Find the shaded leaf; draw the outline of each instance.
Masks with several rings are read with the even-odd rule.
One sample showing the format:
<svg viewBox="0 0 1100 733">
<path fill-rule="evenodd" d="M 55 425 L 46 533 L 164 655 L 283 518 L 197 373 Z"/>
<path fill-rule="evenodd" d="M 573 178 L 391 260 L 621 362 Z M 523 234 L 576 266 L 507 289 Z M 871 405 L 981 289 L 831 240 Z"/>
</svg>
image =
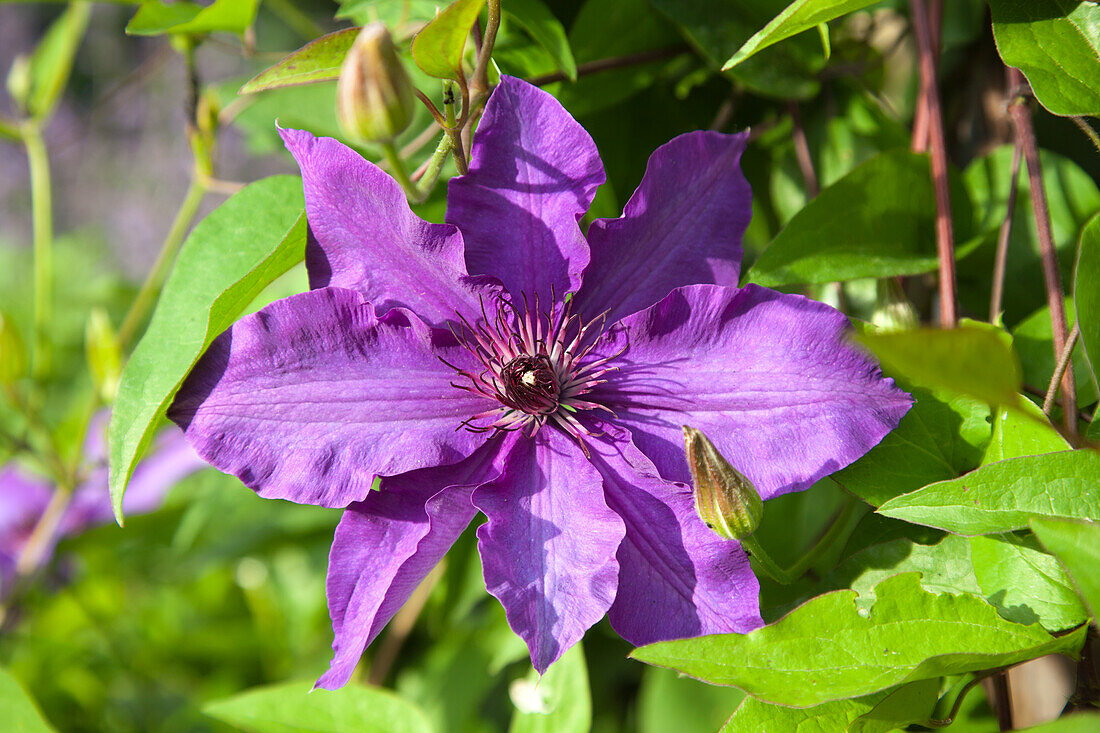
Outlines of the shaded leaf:
<svg viewBox="0 0 1100 733">
<path fill-rule="evenodd" d="M 846 14 L 873 4 L 878 0 L 796 0 L 747 41 L 723 66 L 723 70 L 729 69 L 747 59 L 759 51 L 782 40 Z M 826 29 L 822 37 L 827 44 L 828 38 Z"/>
<path fill-rule="evenodd" d="M 587 671 L 582 645 L 577 643 L 549 668 L 545 675 L 540 676 L 533 671 L 525 678 L 515 681 L 509 691 L 516 709 L 511 720 L 510 733 L 585 733 L 591 728 L 592 710 Z"/>
<path fill-rule="evenodd" d="M 1078 369 L 1078 355 L 1083 349 L 1091 366 L 1094 383 L 1100 382 L 1100 290 L 1097 286 L 1100 281 L 1100 214 L 1091 218 L 1082 231 L 1079 244 L 1079 251 L 1074 280 L 1074 300 L 1081 330 L 1081 347 L 1074 354 L 1074 369 L 1076 374 Z"/>
<path fill-rule="evenodd" d="M 158 0 L 151 0 L 142 4 L 126 26 L 125 32 L 130 35 L 153 36 L 168 34 L 199 34 L 217 31 L 224 31 L 242 34 L 253 23 L 260 0 L 217 0 L 206 7 L 190 2 L 165 3 Z"/>
<path fill-rule="evenodd" d="M 509 16 L 523 28 L 554 60 L 560 70 L 573 82 L 577 79 L 576 62 L 570 47 L 568 38 L 562 24 L 540 0 L 509 0 L 502 4 L 502 13 Z"/>
<path fill-rule="evenodd" d="M 359 28 L 348 28 L 325 35 L 309 43 L 246 82 L 239 90 L 239 94 L 250 94 L 268 89 L 337 79 L 344 59 L 354 42 L 360 30 Z"/>
<path fill-rule="evenodd" d="M 455 0 L 426 25 L 414 38 L 411 47 L 414 60 L 421 69 L 432 76 L 445 79 L 458 79 L 461 71 L 462 55 L 467 37 L 486 0 Z"/>
<path fill-rule="evenodd" d="M 993 423 L 992 438 L 982 461 L 983 465 L 1020 457 L 1068 450 L 1072 447 L 1051 425 L 1049 421 L 1039 408 L 1029 401 L 1021 399 L 1018 409 L 1009 410 L 999 409 Z"/>
<path fill-rule="evenodd" d="M 1053 331 L 1049 306 L 1044 306 L 1018 324 L 1012 331 L 1014 347 L 1020 359 L 1024 383 L 1039 390 L 1046 391 L 1056 365 L 1053 344 Z M 1081 406 L 1091 405 L 1097 398 L 1097 388 L 1085 351 L 1079 343 L 1073 354 L 1072 363 L 1075 376 L 1077 403 Z M 1067 322 L 1072 328 L 1076 315 L 1072 299 L 1067 298 L 1065 304 Z"/>
<path fill-rule="evenodd" d="M 1076 587 L 1095 618 L 1100 611 L 1100 575 L 1095 571 L 1100 565 L 1100 525 L 1094 521 L 1088 522 L 1068 519 L 1034 518 L 1029 525 L 1044 547 L 1055 555 L 1067 570 Z"/>
<path fill-rule="evenodd" d="M 745 697 L 743 692 L 734 688 L 713 686 L 678 674 L 673 671 L 657 667 L 646 667 L 638 696 L 638 733 L 666 733 L 670 731 L 699 732 L 712 732 L 719 729 Z"/>
<path fill-rule="evenodd" d="M 1038 101 L 1052 113 L 1062 115 L 1100 115 L 1100 14 L 1095 3 L 1064 0 L 989 0 L 992 12 L 994 37 L 1000 54 L 1006 64 L 1020 69 L 1028 79 Z"/>
<path fill-rule="evenodd" d="M 1015 405 L 1019 402 L 1020 368 L 1007 334 L 987 324 L 964 320 L 957 329 L 947 330 L 925 328 L 901 332 L 877 333 L 866 332 L 856 337 L 857 341 L 871 351 L 889 372 L 895 373 L 920 386 L 946 390 L 971 397 L 992 405 Z"/>
<path fill-rule="evenodd" d="M 825 189 L 796 214 L 764 250 L 747 275 L 748 281 L 771 287 L 799 283 L 824 283 L 834 281 L 932 272 L 939 266 L 935 247 L 934 194 L 927 155 L 900 149 L 877 154 Z M 971 220 L 969 202 L 960 181 L 955 178 L 952 193 L 953 210 L 960 225 Z M 957 257 L 963 257 L 982 243 L 980 238 L 970 239 L 965 227 L 958 232 Z"/>
<path fill-rule="evenodd" d="M 1004 534 L 970 538 L 971 554 L 975 575 L 987 600 L 999 609 L 1003 617 L 1019 623 L 1039 623 L 1049 631 L 1060 631 L 1077 625 L 1087 620 L 1088 614 L 1078 599 L 1069 578 L 1055 558 L 1041 551 L 1033 537 L 1021 538 L 1008 533 Z"/>
<path fill-rule="evenodd" d="M 868 712 L 853 721 L 847 728 L 848 733 L 888 733 L 910 724 L 930 719 L 938 699 L 941 687 L 939 678 L 931 678 L 904 685 L 890 692 Z"/>
<path fill-rule="evenodd" d="M 888 501 L 877 510 L 880 514 L 965 535 L 988 534 L 1026 528 L 1031 517 L 1094 518 L 1100 516 L 1100 455 L 1087 449 L 1016 458 L 984 466 L 960 478 L 935 484 Z"/>
<path fill-rule="evenodd" d="M 1067 716 L 1036 726 L 1023 729 L 1029 733 L 1094 733 L 1100 726 L 1100 712 L 1082 712 Z"/>
<path fill-rule="evenodd" d="M 311 691 L 312 682 L 290 682 L 252 689 L 238 695 L 206 704 L 202 710 L 209 716 L 254 733 L 288 733 L 292 731 L 310 731 L 314 733 L 339 733 L 353 730 L 368 733 L 429 733 L 430 728 L 422 713 L 410 703 L 383 689 L 350 684 L 336 691 L 322 690 Z"/>
<path fill-rule="evenodd" d="M 726 634 L 655 643 L 635 650 L 631 656 L 645 662 L 670 667 L 712 683 L 738 686 L 761 700 L 790 706 L 803 706 L 874 693 L 907 682 L 1008 665 L 1049 653 L 1076 653 L 1084 639 L 1084 628 L 1057 639 L 1036 625 L 1024 626 L 1003 620 L 992 606 L 970 595 L 932 595 L 920 588 L 916 574 L 904 574 L 885 580 L 875 588 L 876 602 L 867 615 L 855 609 L 855 591 L 836 591 L 810 600 L 776 623 L 746 634 Z"/>
<path fill-rule="evenodd" d="M 16 733 L 47 733 L 53 730 L 42 715 L 34 701 L 18 681 L 6 670 L 0 667 L 0 720 L 4 720 L 4 729 Z"/>
<path fill-rule="evenodd" d="M 112 505 L 120 522 L 122 496 L 139 455 L 178 388 L 207 345 L 242 313 L 256 295 L 303 258 L 306 230 L 301 182 L 297 176 L 273 176 L 250 184 L 222 204 L 194 228 L 184 244 L 145 333 L 122 372 L 109 432 L 110 482 Z"/>
</svg>

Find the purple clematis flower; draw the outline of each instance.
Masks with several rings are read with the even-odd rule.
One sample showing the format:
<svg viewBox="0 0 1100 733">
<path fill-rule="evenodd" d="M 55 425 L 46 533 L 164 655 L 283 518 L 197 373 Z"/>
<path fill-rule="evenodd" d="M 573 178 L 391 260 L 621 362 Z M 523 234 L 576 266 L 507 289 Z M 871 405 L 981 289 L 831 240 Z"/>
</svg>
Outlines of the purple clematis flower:
<svg viewBox="0 0 1100 733">
<path fill-rule="evenodd" d="M 0 599 L 9 591 L 19 558 L 37 523 L 53 497 L 54 487 L 50 481 L 29 473 L 12 462 L 0 467 Z M 75 490 L 41 560 L 46 563 L 53 554 L 53 547 L 61 538 L 78 534 L 90 528 L 114 521 L 108 486 L 106 440 L 108 413 L 104 411 L 92 417 L 82 454 L 89 470 Z M 169 489 L 185 477 L 207 465 L 177 431 L 163 434 L 134 472 L 123 505 L 127 516 L 152 512 L 161 505 Z"/>
<path fill-rule="evenodd" d="M 658 149 L 621 219 L 593 221 L 585 237 L 579 225 L 605 175 L 592 139 L 550 94 L 506 76 L 488 102 L 473 145 L 469 174 L 450 181 L 446 225 L 429 224 L 414 216 L 394 180 L 339 142 L 288 129 L 281 132 L 302 173 L 312 238 L 306 252 L 312 291 L 277 302 L 240 321 L 215 341 L 182 387 L 170 412 L 202 456 L 267 497 L 347 508 L 331 546 L 327 593 L 335 633 L 334 658 L 319 687 L 343 686 L 365 649 L 480 510 L 488 519 L 477 531 L 486 587 L 503 604 L 509 624 L 527 643 L 534 667 L 542 672 L 606 613 L 618 634 L 633 644 L 719 632 L 746 632 L 761 625 L 757 583 L 741 546 L 712 534 L 694 512 L 680 426 L 698 426 L 753 481 L 764 499 L 803 488 L 859 458 L 897 424 L 911 402 L 868 358 L 845 343 L 846 317 L 821 303 L 752 286 L 738 289 L 742 236 L 750 217 L 750 187 L 738 168 L 747 135 L 684 134 Z"/>
</svg>

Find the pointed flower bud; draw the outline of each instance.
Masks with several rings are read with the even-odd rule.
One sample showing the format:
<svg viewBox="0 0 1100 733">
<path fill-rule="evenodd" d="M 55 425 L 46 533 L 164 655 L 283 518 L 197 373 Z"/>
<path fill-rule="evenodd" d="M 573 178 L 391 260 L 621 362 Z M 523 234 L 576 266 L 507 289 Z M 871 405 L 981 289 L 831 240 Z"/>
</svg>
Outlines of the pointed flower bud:
<svg viewBox="0 0 1100 733">
<path fill-rule="evenodd" d="M 121 351 L 117 335 L 105 310 L 101 308 L 94 308 L 89 315 L 85 333 L 85 349 L 87 361 L 94 385 L 105 403 L 112 404 L 117 392 L 117 387 L 121 372 Z"/>
<path fill-rule="evenodd" d="M 750 536 L 758 526 L 763 513 L 762 501 L 751 481 L 733 467 L 700 430 L 683 425 L 686 455 L 693 481 L 696 511 L 710 529 L 723 538 L 739 540 Z"/>
<path fill-rule="evenodd" d="M 390 142 L 412 122 L 415 101 L 412 85 L 399 57 L 391 36 L 384 24 L 377 22 L 365 26 L 356 39 L 342 66 L 337 85 L 337 119 L 345 135 L 354 140 L 365 142 Z"/>
</svg>

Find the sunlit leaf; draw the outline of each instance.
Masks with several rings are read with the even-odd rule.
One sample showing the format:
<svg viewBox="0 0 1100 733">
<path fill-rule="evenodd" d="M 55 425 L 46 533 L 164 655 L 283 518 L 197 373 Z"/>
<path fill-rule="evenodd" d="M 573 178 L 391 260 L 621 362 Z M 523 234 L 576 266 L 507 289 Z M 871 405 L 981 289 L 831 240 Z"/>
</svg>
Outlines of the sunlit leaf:
<svg viewBox="0 0 1100 733">
<path fill-rule="evenodd" d="M 239 94 L 249 94 L 269 89 L 337 79 L 344 59 L 354 42 L 359 32 L 360 28 L 348 28 L 325 35 L 309 43 L 246 82 L 240 89 Z"/>
<path fill-rule="evenodd" d="M 200 34 L 218 31 L 224 31 L 242 34 L 253 23 L 260 0 L 218 0 L 207 6 L 185 1 L 168 3 L 157 0 L 144 1 L 124 30 L 130 35 L 151 36 L 170 34 Z"/>
<path fill-rule="evenodd" d="M 462 56 L 467 37 L 486 0 L 455 0 L 452 4 L 446 7 L 415 36 L 412 43 L 412 54 L 415 61 L 420 68 L 431 76 L 446 79 L 458 79 L 461 72 Z"/>
<path fill-rule="evenodd" d="M 21 733 L 48 733 L 54 730 L 46 721 L 38 709 L 34 701 L 18 681 L 6 670 L 0 667 L 0 718 L 3 722 L 5 730 Z"/>
<path fill-rule="evenodd" d="M 1098 214 L 1087 223 L 1081 234 L 1075 275 L 1074 298 L 1081 331 L 1081 344 L 1091 366 L 1094 380 L 1100 383 L 1100 286 L 1100 218 Z"/>
<path fill-rule="evenodd" d="M 576 65 L 565 30 L 561 23 L 540 0 L 507 0 L 502 6 L 502 12 L 513 19 L 541 46 L 548 52 L 568 79 L 575 81 L 577 77 Z"/>
<path fill-rule="evenodd" d="M 1085 521 L 1036 517 L 1031 520 L 1030 525 L 1036 536 L 1045 548 L 1054 554 L 1067 570 L 1074 584 L 1095 618 L 1100 611 L 1100 575 L 1096 572 L 1100 564 L 1100 525 L 1094 521 Z"/>
<path fill-rule="evenodd" d="M 787 38 L 851 12 L 873 4 L 877 0 L 795 0 L 766 26 L 750 38 L 723 66 L 723 70 L 729 69 L 749 58 L 759 51 Z"/>
</svg>

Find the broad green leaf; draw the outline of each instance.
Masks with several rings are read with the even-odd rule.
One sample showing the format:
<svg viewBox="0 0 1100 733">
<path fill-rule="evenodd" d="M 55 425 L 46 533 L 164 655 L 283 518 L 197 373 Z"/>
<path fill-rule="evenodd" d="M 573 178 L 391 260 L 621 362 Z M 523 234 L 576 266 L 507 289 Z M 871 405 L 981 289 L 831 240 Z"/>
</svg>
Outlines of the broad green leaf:
<svg viewBox="0 0 1100 733">
<path fill-rule="evenodd" d="M 239 94 L 249 94 L 269 89 L 337 79 L 343 62 L 359 32 L 360 28 L 348 28 L 325 35 L 309 43 L 246 82 L 239 90 Z"/>
<path fill-rule="evenodd" d="M 847 587 L 857 592 L 856 607 L 862 610 L 869 609 L 875 600 L 876 587 L 885 579 L 907 572 L 920 572 L 920 586 L 932 593 L 970 594 L 980 597 L 982 590 L 975 577 L 971 561 L 968 539 L 952 535 L 947 535 L 935 544 L 924 545 L 907 539 L 899 539 L 869 547 L 849 557 L 825 579 L 833 587 Z"/>
<path fill-rule="evenodd" d="M 277 684 L 253 689 L 229 698 L 209 703 L 202 708 L 206 714 L 216 719 L 254 733 L 289 733 L 293 731 L 310 731 L 314 733 L 339 733 L 352 730 L 367 733 L 427 733 L 431 730 L 423 714 L 413 705 L 387 690 L 350 684 L 336 691 L 311 690 L 313 683 L 302 681 Z"/>
<path fill-rule="evenodd" d="M 1020 359 L 1024 383 L 1043 391 L 1047 389 L 1056 365 L 1053 344 L 1053 330 L 1049 306 L 1043 306 L 1018 324 L 1012 331 L 1014 347 Z M 1085 351 L 1080 344 L 1074 350 L 1072 361 L 1078 405 L 1085 406 L 1097 401 L 1097 387 Z M 1067 323 L 1072 327 L 1076 317 L 1073 300 L 1067 297 L 1065 304 Z"/>
<path fill-rule="evenodd" d="M 1020 69 L 1028 79 L 1039 102 L 1055 115 L 1100 115 L 1100 10 L 1094 2 L 1079 2 L 1075 0 L 989 0 L 992 12 L 994 37 L 1000 54 L 1006 64 Z"/>
<path fill-rule="evenodd" d="M 123 370 L 109 430 L 110 488 L 116 518 L 121 522 L 121 499 L 138 457 L 187 373 L 211 341 L 235 320 L 254 297 L 303 257 L 306 231 L 301 182 L 297 176 L 273 176 L 250 184 L 221 205 L 194 228 L 184 244 L 145 333 Z"/>
<path fill-rule="evenodd" d="M 1096 215 L 1088 222 L 1082 231 L 1079 244 L 1079 253 L 1075 271 L 1074 300 L 1081 330 L 1081 348 L 1074 355 L 1074 369 L 1077 373 L 1077 354 L 1083 349 L 1091 366 L 1094 381 L 1100 382 L 1100 286 L 1100 215 Z"/>
<path fill-rule="evenodd" d="M 921 388 L 904 387 L 914 397 L 914 404 L 897 427 L 863 457 L 836 474 L 836 478 L 845 488 L 871 504 L 877 506 L 898 495 L 910 492 L 934 482 L 954 478 L 976 467 L 990 438 L 989 407 L 982 402 L 966 397 L 946 395 Z"/>
<path fill-rule="evenodd" d="M 1072 446 L 1050 425 L 1049 421 L 1039 408 L 1026 399 L 1021 399 L 1018 408 L 1011 410 L 999 409 L 993 421 L 992 437 L 982 462 L 982 466 L 1014 458 L 1069 450 Z"/>
<path fill-rule="evenodd" d="M 714 635 L 652 644 L 633 651 L 631 656 L 647 663 L 673 668 L 713 684 L 733 685 L 764 701 L 793 706 L 805 706 L 869 694 L 909 682 L 1008 665 L 1049 653 L 1076 654 L 1084 637 L 1084 627 L 1057 639 L 1037 625 L 1025 626 L 1003 620 L 992 606 L 970 595 L 932 595 L 920 588 L 916 574 L 904 574 L 883 581 L 875 589 L 876 601 L 868 614 L 856 610 L 854 590 L 835 591 L 810 600 L 776 623 L 745 634 Z"/>
<path fill-rule="evenodd" d="M 716 70 L 760 28 L 783 9 L 787 0 L 649 0 L 655 7 L 673 21 Z M 758 56 L 724 73 L 757 93 L 783 99 L 805 99 L 815 96 L 821 88 L 815 74 L 825 65 L 824 57 L 817 38 L 795 38 L 789 43 L 768 49 Z"/>
<path fill-rule="evenodd" d="M 404 38 L 422 27 L 434 17 L 443 4 L 434 0 L 338 0 L 340 8 L 335 17 L 340 20 L 347 19 L 360 26 L 377 21 L 381 22 L 389 28 L 396 38 Z"/>
<path fill-rule="evenodd" d="M 941 684 L 939 678 L 929 678 L 904 685 L 890 692 L 868 712 L 863 714 L 848 726 L 847 733 L 887 733 L 903 728 L 909 724 L 930 719 L 939 697 Z"/>
<path fill-rule="evenodd" d="M 1100 712 L 1082 712 L 1056 719 L 1043 724 L 1021 730 L 1027 733 L 1095 733 L 1100 727 Z"/>
<path fill-rule="evenodd" d="M 456 0 L 443 10 L 414 37 L 411 48 L 414 60 L 421 69 L 432 76 L 445 79 L 458 79 L 461 72 L 462 56 L 467 37 L 486 0 Z"/>
<path fill-rule="evenodd" d="M 48 733 L 54 730 L 45 720 L 34 701 L 21 685 L 7 670 L 0 668 L 0 718 L 3 722 L 4 730 L 14 733 Z"/>
<path fill-rule="evenodd" d="M 72 69 L 75 56 L 90 18 L 91 2 L 72 2 L 53 23 L 30 57 L 30 87 L 26 105 L 31 115 L 39 119 L 48 118 L 65 87 Z"/>
<path fill-rule="evenodd" d="M 820 283 L 861 278 L 874 278 L 930 272 L 938 267 L 934 218 L 935 204 L 928 156 L 902 149 L 878 154 L 826 188 L 791 219 L 767 247 L 749 271 L 747 281 L 771 287 L 800 283 Z M 959 225 L 957 257 L 963 257 L 979 245 L 982 239 L 969 239 L 970 206 L 962 185 L 957 179 L 952 187 L 952 207 Z"/>
<path fill-rule="evenodd" d="M 1025 528 L 1032 517 L 1092 518 L 1100 517 L 1100 454 L 1086 449 L 1017 458 L 984 466 L 960 478 L 935 484 L 888 501 L 877 510 L 880 514 L 965 535 L 991 534 Z"/>
<path fill-rule="evenodd" d="M 779 731 L 794 733 L 827 733 L 846 730 L 847 726 L 861 716 L 873 710 L 875 705 L 886 696 L 882 693 L 851 699 L 833 701 L 810 707 L 795 708 L 767 703 L 752 697 L 746 697 L 722 729 L 720 733 L 753 733 Z"/>
<path fill-rule="evenodd" d="M 766 26 L 750 38 L 723 66 L 723 70 L 727 70 L 749 58 L 757 52 L 775 43 L 856 10 L 873 4 L 878 0 L 795 0 Z M 823 37 L 827 41 L 827 28 Z"/>
<path fill-rule="evenodd" d="M 568 79 L 575 81 L 577 77 L 576 63 L 564 28 L 561 23 L 540 0 L 507 0 L 502 6 L 502 12 L 514 20 L 540 45 L 548 52 Z"/>
<path fill-rule="evenodd" d="M 971 397 L 991 405 L 1015 405 L 1019 402 L 1020 369 L 1008 335 L 987 324 L 964 321 L 953 330 L 921 329 L 901 332 L 875 333 L 867 332 L 857 336 L 856 340 L 871 351 L 887 370 L 905 378 L 915 384 L 929 388 L 946 390 Z"/>
<path fill-rule="evenodd" d="M 1072 282 L 1072 268 L 1081 229 L 1100 208 L 1100 190 L 1092 176 L 1073 160 L 1044 149 L 1040 151 L 1043 183 L 1062 282 Z M 1040 245 L 1035 223 L 1026 165 L 1017 178 L 1017 196 L 1007 254 L 1003 303 L 1004 323 L 1010 327 L 1047 304 L 1043 279 Z M 1004 145 L 970 162 L 963 174 L 963 180 L 974 209 L 975 218 L 974 229 L 979 232 L 998 232 L 1006 217 L 1014 146 Z M 976 313 L 987 313 L 989 306 L 996 247 L 994 237 L 989 242 L 958 263 L 958 276 L 960 307 Z"/>
<path fill-rule="evenodd" d="M 1094 521 L 1042 518 L 1031 519 L 1030 525 L 1035 535 L 1046 549 L 1053 553 L 1068 571 L 1078 591 L 1096 619 L 1100 613 L 1100 575 L 1096 571 L 1100 564 L 1100 525 Z"/>
<path fill-rule="evenodd" d="M 1060 631 L 1077 625 L 1087 620 L 1088 614 L 1080 602 L 1069 578 L 1054 557 L 1041 551 L 1033 537 L 1020 538 L 1010 533 L 969 538 L 975 575 L 986 599 L 1000 610 L 1003 617 L 1019 623 L 1039 623 L 1050 631 Z"/>
<path fill-rule="evenodd" d="M 153 36 L 169 34 L 200 34 L 218 31 L 224 31 L 242 34 L 253 23 L 260 0 L 218 0 L 207 6 L 185 1 L 168 3 L 157 0 L 150 0 L 143 3 L 127 25 L 125 31 L 128 35 Z"/>
<path fill-rule="evenodd" d="M 591 728 L 592 712 L 587 670 L 582 645 L 577 643 L 541 677 L 533 670 L 527 677 L 515 681 L 510 688 L 510 693 L 515 709 L 509 729 L 511 733 L 585 733 Z"/>
</svg>

